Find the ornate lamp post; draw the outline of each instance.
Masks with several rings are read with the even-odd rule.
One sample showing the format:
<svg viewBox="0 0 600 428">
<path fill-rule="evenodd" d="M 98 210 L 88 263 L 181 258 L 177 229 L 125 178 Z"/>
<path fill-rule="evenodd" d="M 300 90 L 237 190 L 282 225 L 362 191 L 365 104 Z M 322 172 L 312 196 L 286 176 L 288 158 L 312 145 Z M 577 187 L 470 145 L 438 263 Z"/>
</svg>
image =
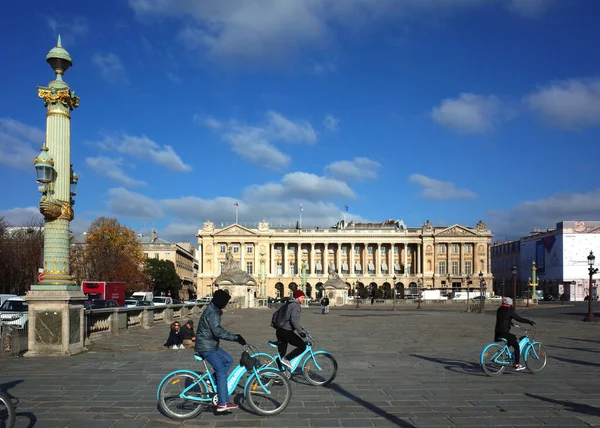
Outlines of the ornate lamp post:
<svg viewBox="0 0 600 428">
<path fill-rule="evenodd" d="M 532 304 L 537 304 L 536 288 L 538 285 L 538 281 L 536 264 L 534 260 L 532 263 L 532 272 L 531 293 L 531 300 Z"/>
<path fill-rule="evenodd" d="M 513 304 L 515 309 L 516 309 L 517 303 L 516 293 L 517 273 L 518 270 L 517 265 L 513 265 L 512 269 L 513 281 Z"/>
<path fill-rule="evenodd" d="M 470 312 L 469 300 L 470 300 L 470 292 L 469 288 L 470 276 L 468 273 L 465 279 L 467 291 L 466 308 L 465 312 Z"/>
<path fill-rule="evenodd" d="M 421 279 L 419 278 L 417 279 L 418 297 L 418 304 L 417 309 L 421 309 L 422 296 L 422 286 Z"/>
<path fill-rule="evenodd" d="M 304 293 L 306 293 L 307 274 L 308 266 L 306 260 L 302 260 L 301 283 L 301 288 Z M 303 306 L 308 306 L 308 300 L 305 300 L 305 305 Z"/>
<path fill-rule="evenodd" d="M 259 262 L 260 262 L 259 285 L 259 297 L 263 299 L 266 297 L 266 292 L 265 288 L 266 278 L 265 264 L 266 262 L 265 255 L 265 251 L 263 250 L 261 251 L 260 252 L 260 257 Z"/>
<path fill-rule="evenodd" d="M 594 274 L 598 273 L 598 268 L 594 268 L 595 261 L 595 257 L 591 251 L 587 258 L 589 267 L 588 268 L 589 276 L 588 313 L 584 319 L 584 321 L 591 322 L 595 322 L 596 320 L 592 310 L 593 290 L 592 282 L 593 278 L 592 278 Z"/>
<path fill-rule="evenodd" d="M 44 100 L 47 121 L 46 140 L 39 155 L 34 159 L 38 188 L 42 196 L 39 203 L 39 208 L 44 218 L 44 276 L 38 283 L 32 286 L 26 297 L 29 304 L 28 356 L 49 355 L 69 355 L 83 351 L 83 302 L 86 298 L 70 274 L 70 222 L 74 217 L 73 208 L 78 176 L 73 172 L 70 160 L 70 125 L 71 111 L 79 106 L 79 99 L 63 79 L 63 75 L 72 66 L 72 58 L 62 46 L 59 35 L 57 45 L 46 55 L 46 60 L 55 73 L 55 79 L 49 83 L 47 87 L 38 87 L 38 97 Z"/>
<path fill-rule="evenodd" d="M 480 286 L 480 292 L 481 300 L 480 304 L 479 313 L 482 313 L 484 309 L 486 294 L 485 296 L 486 291 L 485 290 L 486 284 L 484 279 L 484 275 L 481 270 L 479 274 Z"/>
</svg>

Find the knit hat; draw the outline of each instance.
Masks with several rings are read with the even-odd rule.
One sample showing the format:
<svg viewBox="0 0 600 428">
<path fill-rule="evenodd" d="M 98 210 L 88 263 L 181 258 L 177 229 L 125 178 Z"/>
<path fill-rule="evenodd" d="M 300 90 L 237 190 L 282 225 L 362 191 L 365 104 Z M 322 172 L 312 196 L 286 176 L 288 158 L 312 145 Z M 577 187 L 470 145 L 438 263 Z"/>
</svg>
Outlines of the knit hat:
<svg viewBox="0 0 600 428">
<path fill-rule="evenodd" d="M 300 298 L 301 297 L 305 296 L 305 293 L 301 290 L 295 290 L 293 294 L 293 298 L 296 299 Z"/>
<path fill-rule="evenodd" d="M 211 302 L 219 309 L 223 309 L 227 304 L 231 298 L 231 297 L 228 293 L 223 290 L 217 289 L 213 294 L 213 298 Z"/>
<path fill-rule="evenodd" d="M 507 305 L 511 306 L 513 305 L 513 301 L 510 297 L 506 297 L 504 300 L 504 304 L 508 304 Z"/>
</svg>

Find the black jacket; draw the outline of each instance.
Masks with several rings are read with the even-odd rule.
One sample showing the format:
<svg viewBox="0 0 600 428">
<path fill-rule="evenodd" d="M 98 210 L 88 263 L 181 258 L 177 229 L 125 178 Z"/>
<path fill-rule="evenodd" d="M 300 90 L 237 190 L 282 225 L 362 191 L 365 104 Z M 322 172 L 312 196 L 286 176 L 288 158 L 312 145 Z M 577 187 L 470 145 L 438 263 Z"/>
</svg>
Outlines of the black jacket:
<svg viewBox="0 0 600 428">
<path fill-rule="evenodd" d="M 181 331 L 182 339 L 185 340 L 191 340 L 195 337 L 195 333 L 193 328 L 188 328 L 186 324 L 181 327 Z"/>
<path fill-rule="evenodd" d="M 513 307 L 510 307 L 502 305 L 497 311 L 497 314 L 495 330 L 497 332 L 510 332 L 511 322 L 513 319 L 519 322 L 531 324 L 534 323 L 530 320 L 522 317 L 516 314 Z"/>
<path fill-rule="evenodd" d="M 183 339 L 181 333 L 177 331 L 173 330 L 171 330 L 168 338 L 166 343 L 162 346 L 172 347 L 170 346 L 176 345 L 180 345 L 183 343 Z"/>
</svg>

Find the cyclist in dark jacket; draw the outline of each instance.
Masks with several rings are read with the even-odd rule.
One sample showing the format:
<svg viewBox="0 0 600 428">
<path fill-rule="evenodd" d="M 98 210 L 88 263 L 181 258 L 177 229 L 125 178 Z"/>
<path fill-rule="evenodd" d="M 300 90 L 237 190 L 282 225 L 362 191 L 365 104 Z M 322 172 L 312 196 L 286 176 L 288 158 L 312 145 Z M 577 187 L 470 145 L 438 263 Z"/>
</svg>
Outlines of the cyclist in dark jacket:
<svg viewBox="0 0 600 428">
<path fill-rule="evenodd" d="M 525 367 L 520 364 L 520 351 L 518 341 L 516 335 L 510 333 L 513 319 L 519 322 L 535 325 L 534 321 L 521 317 L 515 313 L 512 299 L 507 297 L 504 300 L 497 312 L 495 331 L 495 341 L 499 341 L 502 339 L 506 339 L 508 346 L 511 346 L 514 350 L 514 367 L 517 372 L 525 369 Z"/>
<path fill-rule="evenodd" d="M 289 302 L 284 320 L 285 324 L 276 330 L 276 335 L 278 342 L 278 352 L 280 356 L 281 363 L 290 369 L 293 367 L 289 361 L 302 353 L 306 350 L 306 344 L 303 339 L 307 337 L 300 323 L 301 306 L 306 298 L 305 293 L 300 290 L 295 290 L 292 298 Z M 286 355 L 288 343 L 296 347 L 296 348 Z"/>
<path fill-rule="evenodd" d="M 247 343 L 241 335 L 232 333 L 224 329 L 221 325 L 221 320 L 222 310 L 227 304 L 231 297 L 228 293 L 222 290 L 218 290 L 214 292 L 212 301 L 204 310 L 199 320 L 195 344 L 195 352 L 211 364 L 214 369 L 217 386 L 218 399 L 217 412 L 221 412 L 235 409 L 239 406 L 233 403 L 229 403 L 229 397 L 227 385 L 227 378 L 229 370 L 233 364 L 233 360 L 231 356 L 219 346 L 220 339 L 230 341 L 235 341 L 241 345 L 245 345 Z"/>
</svg>

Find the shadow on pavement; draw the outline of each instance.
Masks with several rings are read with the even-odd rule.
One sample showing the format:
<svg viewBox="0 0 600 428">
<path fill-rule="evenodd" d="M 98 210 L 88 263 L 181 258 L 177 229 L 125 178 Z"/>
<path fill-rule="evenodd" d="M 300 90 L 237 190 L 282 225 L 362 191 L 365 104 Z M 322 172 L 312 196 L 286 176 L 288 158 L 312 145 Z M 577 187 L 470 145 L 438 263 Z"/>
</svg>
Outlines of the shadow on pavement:
<svg viewBox="0 0 600 428">
<path fill-rule="evenodd" d="M 27 423 L 26 428 L 32 428 L 36 425 L 37 420 L 36 416 L 33 413 L 29 412 L 17 412 L 16 415 L 15 426 L 24 426 L 24 424 L 20 422 L 23 419 L 28 419 Z"/>
<path fill-rule="evenodd" d="M 554 348 L 570 350 L 576 351 L 587 352 L 597 353 L 600 352 L 600 350 L 596 350 L 587 348 L 575 347 L 568 347 L 553 345 L 544 345 L 550 348 Z"/>
<path fill-rule="evenodd" d="M 332 390 L 350 399 L 368 409 L 379 416 L 384 418 L 396 426 L 401 427 L 414 427 L 414 424 L 409 423 L 404 421 L 395 415 L 391 414 L 384 410 L 355 395 L 338 385 L 333 383 L 323 387 Z"/>
<path fill-rule="evenodd" d="M 600 367 L 600 363 L 589 362 L 561 357 L 553 356 L 549 356 L 549 358 L 555 359 L 561 361 L 580 365 L 596 367 Z"/>
<path fill-rule="evenodd" d="M 567 337 L 560 337 L 560 339 L 564 339 L 568 340 L 579 341 L 585 342 L 594 343 L 600 344 L 600 340 L 583 339 Z"/>
<path fill-rule="evenodd" d="M 481 367 L 480 363 L 468 362 L 452 359 L 428 357 L 421 355 L 413 354 L 409 355 L 415 357 L 429 361 L 444 365 L 444 369 L 451 371 L 463 374 L 467 374 L 479 376 L 486 376 Z"/>
<path fill-rule="evenodd" d="M 570 401 L 561 400 L 557 400 L 529 393 L 525 393 L 524 395 L 543 401 L 564 406 L 565 410 L 566 410 L 592 416 L 600 416 L 600 408 L 584 404 L 575 403 Z"/>
</svg>

